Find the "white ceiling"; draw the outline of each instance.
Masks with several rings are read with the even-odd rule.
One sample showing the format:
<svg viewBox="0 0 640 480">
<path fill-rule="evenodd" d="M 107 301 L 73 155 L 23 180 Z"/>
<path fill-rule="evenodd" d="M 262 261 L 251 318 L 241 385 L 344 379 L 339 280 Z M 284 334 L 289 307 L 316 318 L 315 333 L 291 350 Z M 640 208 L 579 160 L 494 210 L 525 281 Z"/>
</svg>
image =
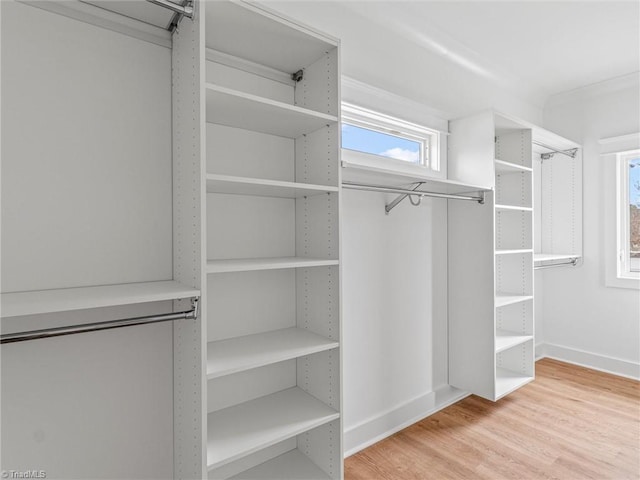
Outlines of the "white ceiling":
<svg viewBox="0 0 640 480">
<path fill-rule="evenodd" d="M 341 39 L 343 74 L 422 102 L 448 114 L 451 118 L 484 108 L 513 111 L 530 111 L 528 105 L 541 109 L 549 96 L 640 71 L 640 2 L 607 0 L 523 1 L 485 1 L 479 0 L 419 1 L 289 0 L 261 0 L 272 8 Z M 522 99 L 523 103 L 514 106 L 513 99 Z"/>
<path fill-rule="evenodd" d="M 509 75 L 524 82 L 544 96 L 560 93 L 638 71 L 640 60 L 640 1 L 608 1 L 481 1 L 347 2 L 343 4 L 355 13 L 380 23 L 386 23 L 391 31 L 428 49 L 435 50 L 461 64 L 489 75 Z"/>
</svg>

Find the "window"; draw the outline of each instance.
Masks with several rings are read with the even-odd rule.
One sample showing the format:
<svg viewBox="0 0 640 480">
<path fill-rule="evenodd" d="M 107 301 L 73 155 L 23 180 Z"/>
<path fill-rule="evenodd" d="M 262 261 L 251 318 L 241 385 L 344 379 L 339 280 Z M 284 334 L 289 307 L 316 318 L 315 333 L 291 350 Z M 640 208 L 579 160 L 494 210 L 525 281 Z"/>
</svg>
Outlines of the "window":
<svg viewBox="0 0 640 480">
<path fill-rule="evenodd" d="M 440 171 L 440 165 L 438 155 L 438 133 L 424 127 L 392 117 L 348 104 L 342 104 L 342 145 L 343 151 L 347 151 L 347 156 L 356 157 L 361 161 L 367 161 L 376 162 L 383 161 L 388 164 L 405 165 L 411 165 L 425 169 Z"/>
<path fill-rule="evenodd" d="M 618 235 L 618 265 L 617 272 L 619 278 L 640 278 L 640 150 L 617 153 L 617 179 L 618 213 L 617 217 Z"/>
</svg>

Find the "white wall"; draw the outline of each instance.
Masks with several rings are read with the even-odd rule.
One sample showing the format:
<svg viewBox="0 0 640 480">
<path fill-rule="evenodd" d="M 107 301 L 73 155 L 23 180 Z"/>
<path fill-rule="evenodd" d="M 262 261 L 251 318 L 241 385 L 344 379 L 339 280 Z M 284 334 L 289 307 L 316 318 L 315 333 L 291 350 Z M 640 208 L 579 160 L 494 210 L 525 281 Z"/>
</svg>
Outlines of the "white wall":
<svg viewBox="0 0 640 480">
<path fill-rule="evenodd" d="M 578 268 L 547 269 L 543 274 L 542 288 L 544 297 L 542 307 L 545 349 L 548 355 L 636 377 L 640 375 L 640 292 L 637 290 L 605 287 L 605 213 L 615 194 L 607 179 L 607 164 L 600 158 L 599 139 L 624 135 L 640 131 L 640 84 L 638 74 L 551 98 L 544 111 L 544 127 L 584 145 L 584 265 Z"/>
</svg>

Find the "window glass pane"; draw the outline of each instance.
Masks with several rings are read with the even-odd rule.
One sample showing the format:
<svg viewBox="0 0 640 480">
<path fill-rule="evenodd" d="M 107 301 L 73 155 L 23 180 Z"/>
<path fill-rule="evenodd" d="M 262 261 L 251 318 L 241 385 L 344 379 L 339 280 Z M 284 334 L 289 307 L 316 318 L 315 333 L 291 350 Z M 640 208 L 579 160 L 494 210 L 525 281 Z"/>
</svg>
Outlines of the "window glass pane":
<svg viewBox="0 0 640 480">
<path fill-rule="evenodd" d="M 420 157 L 420 142 L 415 141 L 389 134 L 364 128 L 349 124 L 342 123 L 342 148 L 348 149 L 370 154 L 378 155 L 417 164 L 423 163 Z"/>
<path fill-rule="evenodd" d="M 631 272 L 636 272 L 640 271 L 640 155 L 634 155 L 628 162 L 628 172 L 629 186 L 628 184 L 630 216 L 629 217 L 630 222 L 629 229 L 630 236 L 629 240 L 630 242 L 629 249 L 630 255 L 629 264 Z"/>
</svg>

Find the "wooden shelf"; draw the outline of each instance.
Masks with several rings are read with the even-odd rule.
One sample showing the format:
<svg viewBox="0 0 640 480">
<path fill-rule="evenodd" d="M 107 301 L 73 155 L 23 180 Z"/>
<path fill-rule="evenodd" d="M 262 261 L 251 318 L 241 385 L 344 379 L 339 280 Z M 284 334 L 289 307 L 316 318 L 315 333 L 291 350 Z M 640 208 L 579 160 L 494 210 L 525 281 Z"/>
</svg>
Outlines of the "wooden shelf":
<svg viewBox="0 0 640 480">
<path fill-rule="evenodd" d="M 297 448 L 257 466 L 245 471 L 238 475 L 230 478 L 230 480 L 263 480 L 267 479 L 278 480 L 330 480 L 330 477 Z"/>
<path fill-rule="evenodd" d="M 395 168 L 374 167 L 356 163 L 349 162 L 342 160 L 343 173 L 342 178 L 343 182 L 347 182 L 373 184 L 386 187 L 395 188 L 405 188 L 410 185 L 419 182 L 425 182 L 420 190 L 428 191 L 436 193 L 453 194 L 461 194 L 482 192 L 490 191 L 490 188 L 444 179 L 439 179 L 428 176 L 418 170 L 420 168 L 413 165 L 408 165 L 402 170 Z"/>
<path fill-rule="evenodd" d="M 534 377 L 530 377 L 513 371 L 501 368 L 497 368 L 496 371 L 496 385 L 495 383 L 496 400 L 510 393 L 524 385 L 534 380 Z"/>
<path fill-rule="evenodd" d="M 570 254 L 564 254 L 542 253 L 534 253 L 534 264 L 537 265 L 543 262 L 555 262 L 569 260 L 580 259 L 582 255 Z"/>
<path fill-rule="evenodd" d="M 501 330 L 497 330 L 496 334 L 495 345 L 495 349 L 496 353 L 503 351 L 526 342 L 533 339 L 533 335 L 524 335 L 517 333 Z"/>
<path fill-rule="evenodd" d="M 533 253 L 533 249 L 505 249 L 503 250 L 495 250 L 495 255 L 503 255 L 516 254 Z"/>
<path fill-rule="evenodd" d="M 533 299 L 533 296 L 512 295 L 506 294 L 497 294 L 495 297 L 495 307 L 497 308 L 529 300 Z"/>
<path fill-rule="evenodd" d="M 495 166 L 495 170 L 497 174 L 521 173 L 526 172 L 532 172 L 532 168 L 496 159 L 494 162 Z"/>
<path fill-rule="evenodd" d="M 174 281 L 159 281 L 153 282 L 135 283 L 62 289 L 8 293 L 0 294 L 0 300 L 2 307 L 1 314 L 2 318 L 86 309 L 182 299 L 200 296 L 200 292 L 196 289 L 191 288 Z"/>
<path fill-rule="evenodd" d="M 338 122 L 337 116 L 329 115 L 277 101 L 212 84 L 206 83 L 206 118 L 208 122 L 290 138 L 297 138 L 306 133 L 310 133 L 327 125 Z"/>
<path fill-rule="evenodd" d="M 207 263 L 207 273 L 221 273 L 250 271 L 280 269 L 301 268 L 338 265 L 339 260 L 296 257 L 283 257 L 279 258 L 265 258 L 243 259 L 215 260 L 209 260 Z"/>
<path fill-rule="evenodd" d="M 217 193 L 247 195 L 271 197 L 290 198 L 296 198 L 317 195 L 327 193 L 338 192 L 338 187 L 327 186 L 292 182 L 253 178 L 213 174 L 207 174 L 207 193 Z"/>
<path fill-rule="evenodd" d="M 511 205 L 501 205 L 497 204 L 494 206 L 495 210 L 512 211 L 528 211 L 532 213 L 533 209 L 532 207 L 528 207 Z"/>
<path fill-rule="evenodd" d="M 207 378 L 210 379 L 311 354 L 339 347 L 339 343 L 303 329 L 293 327 L 284 329 L 208 343 L 207 356 Z"/>
<path fill-rule="evenodd" d="M 208 414 L 207 425 L 208 434 L 207 457 L 208 470 L 212 470 L 245 456 L 310 430 L 339 418 L 339 413 L 297 387 L 295 387 Z"/>
</svg>

